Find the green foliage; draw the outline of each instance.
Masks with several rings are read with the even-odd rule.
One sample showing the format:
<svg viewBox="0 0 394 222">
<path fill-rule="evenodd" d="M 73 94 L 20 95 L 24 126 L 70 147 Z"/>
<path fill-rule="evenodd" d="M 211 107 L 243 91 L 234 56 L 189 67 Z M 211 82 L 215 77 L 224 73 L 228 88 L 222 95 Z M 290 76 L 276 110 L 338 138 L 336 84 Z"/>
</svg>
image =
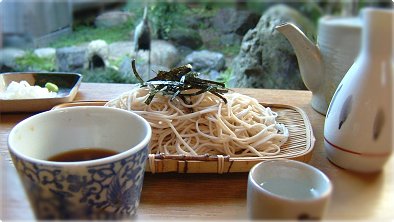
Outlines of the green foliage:
<svg viewBox="0 0 394 222">
<path fill-rule="evenodd" d="M 144 8 L 147 4 L 148 3 L 147 1 L 135 0 L 127 0 L 127 1 L 124 7 L 123 8 L 124 11 L 127 11 L 135 13 L 135 15 L 138 17 L 136 18 L 141 17 L 142 19 L 142 13 L 143 15 Z"/>
<path fill-rule="evenodd" d="M 231 78 L 232 74 L 232 68 L 227 68 L 225 71 L 221 72 L 220 76 L 218 77 L 217 81 L 224 82 L 227 87 L 228 85 L 228 84 Z"/>
<path fill-rule="evenodd" d="M 153 25 L 153 30 L 155 30 L 158 38 L 168 40 L 169 34 L 173 29 L 178 28 L 185 27 L 184 19 L 185 11 L 189 10 L 188 9 L 185 4 L 181 3 L 176 4 L 162 1 L 164 2 L 158 2 L 150 7 L 148 14 L 151 21 Z"/>
<path fill-rule="evenodd" d="M 151 26 L 152 32 L 158 39 L 168 39 L 168 34 L 175 28 L 180 28 L 185 27 L 184 19 L 186 14 L 191 11 L 184 3 L 177 3 L 166 1 L 150 1 L 153 4 L 148 4 L 149 1 L 138 1 L 132 0 L 128 0 L 124 8 L 124 10 L 132 12 L 136 15 L 136 18 L 141 18 L 133 25 L 134 29 L 139 23 L 142 19 L 143 15 L 144 7 L 148 5 L 148 18 L 150 22 Z"/>
<path fill-rule="evenodd" d="M 120 41 L 131 41 L 130 33 L 132 30 L 133 25 L 133 21 L 129 21 L 124 24 L 115 27 L 105 28 L 98 28 L 91 26 L 86 26 L 84 25 L 75 27 L 72 33 L 59 39 L 51 44 L 50 47 L 58 48 L 81 44 L 81 43 L 88 42 L 99 39 L 101 39 L 105 41 L 109 44 L 113 42 Z"/>
<path fill-rule="evenodd" d="M 311 20 L 316 27 L 319 19 L 323 14 L 323 9 L 314 1 L 307 1 L 307 2 L 301 5 L 299 9 L 300 12 Z"/>
<path fill-rule="evenodd" d="M 224 0 L 220 1 L 204 0 L 199 2 L 199 7 L 203 9 L 205 10 L 203 11 L 217 10 L 221 8 L 230 7 L 235 7 L 235 1 Z"/>
<path fill-rule="evenodd" d="M 197 16 L 202 18 L 205 17 L 205 18 L 214 17 L 220 9 L 227 7 L 231 7 L 231 2 L 225 1 L 217 1 L 207 0 L 205 1 L 201 1 L 198 3 L 194 3 L 190 5 L 186 5 L 187 9 L 183 11 L 182 12 L 184 16 L 190 16 L 194 17 Z"/>
<path fill-rule="evenodd" d="M 35 70 L 36 71 L 55 71 L 56 67 L 55 60 L 55 58 L 41 58 L 31 52 L 27 52 L 24 56 L 16 59 L 16 63 L 18 67 L 19 71 Z"/>
</svg>

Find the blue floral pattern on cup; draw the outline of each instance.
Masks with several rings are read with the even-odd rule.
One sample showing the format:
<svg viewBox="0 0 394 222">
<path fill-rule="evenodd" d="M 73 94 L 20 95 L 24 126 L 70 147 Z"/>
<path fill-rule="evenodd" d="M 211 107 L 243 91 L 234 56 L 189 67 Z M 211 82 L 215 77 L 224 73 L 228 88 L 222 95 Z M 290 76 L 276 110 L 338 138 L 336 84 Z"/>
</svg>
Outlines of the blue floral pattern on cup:
<svg viewBox="0 0 394 222">
<path fill-rule="evenodd" d="M 78 166 L 71 168 L 67 171 L 63 168 L 32 163 L 21 159 L 11 152 L 11 156 L 16 167 L 24 184 L 34 210 L 39 219 L 53 219 L 57 218 L 66 219 L 117 219 L 127 217 L 135 214 L 138 206 L 142 187 L 146 161 L 148 153 L 147 146 L 136 153 L 126 158 L 110 163 L 84 167 Z"/>
</svg>

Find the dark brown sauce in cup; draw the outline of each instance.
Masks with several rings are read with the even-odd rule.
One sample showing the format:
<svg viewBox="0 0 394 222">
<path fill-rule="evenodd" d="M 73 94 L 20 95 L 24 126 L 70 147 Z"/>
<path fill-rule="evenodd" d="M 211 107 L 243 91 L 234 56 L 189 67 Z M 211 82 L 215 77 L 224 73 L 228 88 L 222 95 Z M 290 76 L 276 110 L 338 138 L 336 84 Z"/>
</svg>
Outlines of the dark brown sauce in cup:
<svg viewBox="0 0 394 222">
<path fill-rule="evenodd" d="M 118 152 L 112 150 L 99 148 L 81 148 L 83 149 L 79 149 L 68 151 L 61 153 L 55 155 L 48 158 L 49 161 L 62 162 L 69 162 L 86 161 L 99 159 L 111 156 L 118 154 Z"/>
</svg>

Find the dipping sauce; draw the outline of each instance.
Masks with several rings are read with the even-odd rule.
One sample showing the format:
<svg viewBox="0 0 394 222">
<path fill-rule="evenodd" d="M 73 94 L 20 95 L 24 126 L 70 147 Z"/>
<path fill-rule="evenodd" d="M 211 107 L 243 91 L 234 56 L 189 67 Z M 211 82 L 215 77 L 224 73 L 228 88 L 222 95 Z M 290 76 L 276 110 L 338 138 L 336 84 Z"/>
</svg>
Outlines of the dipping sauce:
<svg viewBox="0 0 394 222">
<path fill-rule="evenodd" d="M 57 154 L 47 159 L 50 161 L 63 162 L 72 162 L 83 161 L 94 160 L 103 158 L 118 154 L 118 152 L 111 150 L 99 148 L 81 148 L 83 149 L 78 149 L 65 152 Z"/>
</svg>

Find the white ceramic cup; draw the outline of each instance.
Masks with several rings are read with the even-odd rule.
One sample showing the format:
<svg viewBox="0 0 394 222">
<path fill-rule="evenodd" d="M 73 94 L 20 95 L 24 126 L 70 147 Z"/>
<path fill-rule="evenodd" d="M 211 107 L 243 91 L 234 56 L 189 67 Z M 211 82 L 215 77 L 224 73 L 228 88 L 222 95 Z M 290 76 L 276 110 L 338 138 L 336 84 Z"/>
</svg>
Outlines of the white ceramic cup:
<svg viewBox="0 0 394 222">
<path fill-rule="evenodd" d="M 73 107 L 44 112 L 26 119 L 19 123 L 11 130 L 8 140 L 9 151 L 37 219 L 112 219 L 127 218 L 136 213 L 139 203 L 148 152 L 148 146 L 151 136 L 151 129 L 149 123 L 141 117 L 128 111 L 106 107 Z M 48 158 L 60 153 L 81 148 L 93 148 L 108 149 L 118 153 L 101 159 L 73 162 L 62 162 L 48 161 Z"/>
<path fill-rule="evenodd" d="M 288 220 L 311 219 L 320 219 L 324 216 L 332 191 L 332 185 L 327 176 L 317 169 L 305 163 L 292 160 L 270 160 L 255 165 L 249 172 L 247 192 L 247 205 L 248 215 L 250 219 L 284 219 Z"/>
</svg>

